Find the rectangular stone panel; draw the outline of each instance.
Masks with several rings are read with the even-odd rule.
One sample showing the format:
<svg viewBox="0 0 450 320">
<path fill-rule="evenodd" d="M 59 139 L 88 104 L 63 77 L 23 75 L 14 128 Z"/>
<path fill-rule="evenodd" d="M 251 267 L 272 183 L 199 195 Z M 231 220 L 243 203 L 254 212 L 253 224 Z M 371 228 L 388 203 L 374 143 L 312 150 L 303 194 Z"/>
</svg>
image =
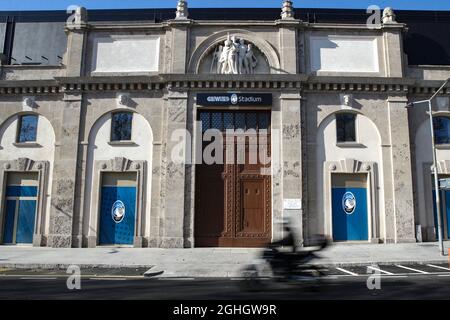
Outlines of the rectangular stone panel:
<svg viewBox="0 0 450 320">
<path fill-rule="evenodd" d="M 333 36 L 314 36 L 310 38 L 311 71 L 346 72 L 379 72 L 379 67 L 377 41 L 377 37 L 359 36 L 344 36 L 337 35 Z"/>
<path fill-rule="evenodd" d="M 93 39 L 93 55 L 92 72 L 157 72 L 159 63 L 159 53 L 160 37 L 140 35 L 138 36 L 99 36 Z"/>
</svg>

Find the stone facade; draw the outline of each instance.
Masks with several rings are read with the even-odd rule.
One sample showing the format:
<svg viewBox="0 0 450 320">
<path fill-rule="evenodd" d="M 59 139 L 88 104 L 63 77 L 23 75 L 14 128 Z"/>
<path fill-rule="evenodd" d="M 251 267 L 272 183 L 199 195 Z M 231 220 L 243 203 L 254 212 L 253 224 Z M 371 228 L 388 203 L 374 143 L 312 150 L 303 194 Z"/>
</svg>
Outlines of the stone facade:
<svg viewBox="0 0 450 320">
<path fill-rule="evenodd" d="M 194 248 L 195 186 L 195 166 L 187 162 L 176 162 L 171 155 L 178 142 L 171 139 L 178 129 L 186 130 L 193 138 L 187 149 L 196 150 L 196 131 L 194 121 L 201 106 L 196 104 L 196 94 L 204 92 L 247 92 L 272 94 L 272 154 L 279 153 L 279 159 L 272 160 L 272 240 L 280 239 L 283 230 L 275 223 L 288 213 L 295 217 L 301 240 L 319 232 L 331 236 L 330 176 L 333 172 L 368 174 L 371 204 L 369 242 L 416 242 L 415 225 L 421 225 L 425 240 L 435 240 L 430 184 L 427 180 L 430 161 L 420 142 L 430 140 L 416 136 L 427 119 L 426 110 L 421 108 L 405 109 L 408 101 L 421 100 L 431 94 L 450 74 L 450 67 L 433 68 L 408 66 L 403 51 L 403 38 L 408 25 L 396 22 L 394 12 L 386 11 L 382 24 L 367 29 L 366 25 L 308 23 L 295 19 L 291 1 L 285 1 L 280 19 L 275 21 L 193 20 L 189 18 L 186 1 L 179 1 L 175 19 L 159 23 L 145 22 L 98 23 L 88 21 L 84 10 L 79 10 L 75 22 L 66 24 L 67 48 L 61 65 L 48 67 L 2 65 L 0 87 L 0 182 L 8 171 L 39 170 L 40 186 L 50 191 L 39 193 L 39 222 L 33 244 L 54 247 L 92 247 L 97 245 L 99 173 L 103 171 L 138 172 L 139 205 L 135 247 Z M 54 153 L 35 159 L 29 148 L 20 145 L 11 153 L 6 153 L 5 129 L 23 112 L 36 113 L 48 120 L 54 132 Z M 116 110 L 128 110 L 142 116 L 142 132 L 148 132 L 148 147 L 139 151 L 122 146 L 102 149 L 96 137 L 110 113 Z M 253 44 L 260 62 L 254 74 L 210 74 L 209 67 L 214 49 L 231 35 Z M 357 114 L 361 122 L 357 132 L 368 133 L 363 145 L 340 146 L 327 137 L 335 115 L 344 110 Z M 158 40 L 150 43 L 158 57 L 150 62 L 140 54 L 131 54 L 133 60 L 120 64 L 129 55 L 125 50 L 138 50 L 148 37 Z M 443 115 L 450 115 L 447 89 L 440 95 L 441 103 L 435 110 Z M 449 174 L 450 153 L 440 152 L 440 173 Z M 339 50 L 355 56 L 333 58 L 333 44 L 339 44 Z M 301 199 L 301 206 L 294 209 L 285 207 L 285 199 Z M 364 65 L 348 65 L 362 53 L 370 57 Z M 158 71 L 126 70 L 144 63 Z M 112 39 L 112 47 L 103 47 L 97 38 Z M 35 101 L 33 108 L 22 102 L 31 95 Z M 24 159 L 33 164 L 25 169 L 21 164 Z M 94 66 L 100 64 L 106 68 L 96 73 Z M 0 183 L 0 198 L 4 198 L 3 187 Z M 104 48 L 116 50 L 103 55 Z M 107 151 L 94 153 L 96 148 Z"/>
</svg>

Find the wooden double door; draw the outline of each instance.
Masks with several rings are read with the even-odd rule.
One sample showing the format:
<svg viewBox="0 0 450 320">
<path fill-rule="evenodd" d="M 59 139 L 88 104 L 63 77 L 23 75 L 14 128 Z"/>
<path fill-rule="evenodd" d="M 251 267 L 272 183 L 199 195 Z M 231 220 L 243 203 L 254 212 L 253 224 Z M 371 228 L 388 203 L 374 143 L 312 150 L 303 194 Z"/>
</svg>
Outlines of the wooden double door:
<svg viewBox="0 0 450 320">
<path fill-rule="evenodd" d="M 271 241 L 271 180 L 270 147 L 271 143 L 270 130 L 270 111 L 199 111 L 199 120 L 202 124 L 202 132 L 207 134 L 207 129 L 215 129 L 221 132 L 222 138 L 222 149 L 215 148 L 212 153 L 211 143 L 218 143 L 213 138 L 211 142 L 202 142 L 203 162 L 196 166 L 196 199 L 195 222 L 195 243 L 197 247 L 260 247 Z M 222 152 L 223 163 L 216 156 L 215 152 Z M 217 161 L 213 163 L 206 158 L 212 154 Z"/>
</svg>

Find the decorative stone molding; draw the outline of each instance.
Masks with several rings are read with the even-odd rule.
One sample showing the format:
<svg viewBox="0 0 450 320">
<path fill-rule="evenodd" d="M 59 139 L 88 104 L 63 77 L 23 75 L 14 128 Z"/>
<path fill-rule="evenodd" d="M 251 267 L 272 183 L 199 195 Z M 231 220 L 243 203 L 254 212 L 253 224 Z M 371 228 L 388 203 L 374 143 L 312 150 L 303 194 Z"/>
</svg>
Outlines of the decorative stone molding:
<svg viewBox="0 0 450 320">
<path fill-rule="evenodd" d="M 353 100 L 353 96 L 349 94 L 341 94 L 340 96 L 342 109 L 350 109 L 352 108 Z"/>
<path fill-rule="evenodd" d="M 355 159 L 348 158 L 337 161 L 326 161 L 324 164 L 324 197 L 323 197 L 325 212 L 325 226 L 327 235 L 332 236 L 332 201 L 331 197 L 332 185 L 332 175 L 341 173 L 344 174 L 367 174 L 367 184 L 369 199 L 368 197 L 369 228 L 369 242 L 378 243 L 380 238 L 379 231 L 379 213 L 378 176 L 377 163 L 360 161 Z"/>
<path fill-rule="evenodd" d="M 26 109 L 31 109 L 36 107 L 35 98 L 34 96 L 25 96 L 27 97 L 23 97 L 22 104 L 23 108 Z"/>
<path fill-rule="evenodd" d="M 286 19 L 294 19 L 294 13 L 293 2 L 288 0 L 283 2 L 282 9 L 281 17 L 283 20 Z"/>
<path fill-rule="evenodd" d="M 34 231 L 33 232 L 33 246 L 39 247 L 46 244 L 44 235 L 45 225 L 45 212 L 47 200 L 47 191 L 48 179 L 50 164 L 48 161 L 37 161 L 27 158 L 17 158 L 19 159 L 8 161 L 0 161 L 0 198 L 4 200 L 5 194 L 7 172 L 38 172 L 38 189 L 36 214 Z M 4 222 L 4 209 L 2 206 L 6 205 L 2 200 L 0 207 L 0 226 L 2 226 Z M 3 238 L 3 228 L 0 228 L 0 243 Z"/>
<path fill-rule="evenodd" d="M 305 92 L 321 92 L 326 91 L 347 93 L 360 92 L 383 93 L 401 93 L 430 95 L 437 91 L 442 82 L 432 80 L 419 80 L 395 78 L 385 78 L 309 76 L 302 74 L 273 74 L 267 75 L 263 74 L 243 75 L 191 74 L 164 74 L 152 77 L 140 77 L 130 76 L 114 78 L 106 77 L 84 78 L 58 78 L 54 80 L 10 81 L 0 83 L 0 95 L 44 95 L 77 94 L 93 92 L 112 92 L 123 91 L 130 92 L 153 91 L 160 92 L 170 86 L 174 89 L 192 89 L 196 88 L 209 89 L 221 88 L 246 89 L 269 89 L 300 88 Z M 443 89 L 439 96 L 444 97 L 450 97 L 450 87 Z M 190 64 L 190 68 L 195 71 L 198 66 L 194 60 L 200 59 L 192 57 Z M 274 57 L 268 62 L 278 64 L 278 58 Z M 211 44 L 211 51 L 219 43 Z M 224 35 L 223 40 L 228 36 Z"/>
<path fill-rule="evenodd" d="M 93 248 L 98 245 L 99 223 L 100 208 L 101 204 L 100 200 L 101 194 L 101 177 L 103 173 L 110 172 L 129 172 L 136 173 L 136 186 L 137 190 L 136 197 L 136 219 L 135 224 L 134 247 L 143 247 L 143 216 L 145 213 L 143 210 L 146 197 L 146 182 L 147 162 L 142 160 L 142 161 L 131 160 L 124 157 L 116 157 L 109 160 L 101 160 L 95 161 L 92 188 L 92 209 L 90 213 L 90 223 L 91 227 L 88 236 L 88 247 Z"/>
</svg>

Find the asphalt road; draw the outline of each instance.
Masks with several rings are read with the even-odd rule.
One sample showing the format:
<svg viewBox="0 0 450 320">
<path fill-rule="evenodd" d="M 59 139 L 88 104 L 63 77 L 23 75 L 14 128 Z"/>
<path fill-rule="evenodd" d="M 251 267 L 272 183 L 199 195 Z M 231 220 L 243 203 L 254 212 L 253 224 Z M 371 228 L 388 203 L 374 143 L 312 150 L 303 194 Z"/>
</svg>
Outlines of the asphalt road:
<svg viewBox="0 0 450 320">
<path fill-rule="evenodd" d="M 367 284 L 370 275 L 366 266 L 357 267 L 331 268 L 324 279 L 319 283 L 296 280 L 280 283 L 265 279 L 260 291 L 246 291 L 241 288 L 241 279 L 167 278 L 146 278 L 142 276 L 143 270 L 128 271 L 102 272 L 83 270 L 80 290 L 68 290 L 67 285 L 68 275 L 62 272 L 55 272 L 4 270 L 0 272 L 0 299 L 38 299 L 75 300 L 79 299 L 100 300 L 234 300 L 285 300 L 290 299 L 301 300 L 384 299 L 450 299 L 450 269 L 448 265 L 399 265 L 395 266 L 370 266 L 369 270 L 379 272 L 379 282 L 373 278 L 368 283 L 379 284 L 379 289 L 369 290 Z"/>
</svg>

